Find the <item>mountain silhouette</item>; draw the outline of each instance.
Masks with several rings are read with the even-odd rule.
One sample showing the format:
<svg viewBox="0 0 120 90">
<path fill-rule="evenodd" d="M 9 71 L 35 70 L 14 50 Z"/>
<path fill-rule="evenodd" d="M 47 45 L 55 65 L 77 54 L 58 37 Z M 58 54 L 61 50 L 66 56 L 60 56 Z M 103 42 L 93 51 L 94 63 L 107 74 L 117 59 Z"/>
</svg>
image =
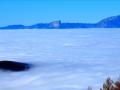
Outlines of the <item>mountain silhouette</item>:
<svg viewBox="0 0 120 90">
<path fill-rule="evenodd" d="M 65 29 L 80 28 L 120 28 L 120 15 L 116 16 L 114 16 L 103 19 L 100 21 L 96 23 L 62 23 L 60 20 L 51 22 L 49 23 L 40 23 L 29 26 L 19 25 L 9 25 L 4 27 L 0 27 L 0 29 Z"/>
<path fill-rule="evenodd" d="M 114 16 L 106 18 L 97 23 L 97 27 L 108 28 L 120 28 L 120 15 L 116 16 Z"/>
</svg>

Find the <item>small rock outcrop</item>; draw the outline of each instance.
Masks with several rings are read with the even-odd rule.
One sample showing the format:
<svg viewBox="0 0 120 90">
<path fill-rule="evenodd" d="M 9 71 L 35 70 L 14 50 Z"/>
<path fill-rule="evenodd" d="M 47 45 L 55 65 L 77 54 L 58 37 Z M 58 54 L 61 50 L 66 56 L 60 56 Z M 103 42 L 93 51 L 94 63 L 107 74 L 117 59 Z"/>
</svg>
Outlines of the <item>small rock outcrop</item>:
<svg viewBox="0 0 120 90">
<path fill-rule="evenodd" d="M 13 61 L 0 61 L 0 68 L 1 70 L 10 71 L 24 71 L 29 69 L 30 67 L 30 65 L 26 63 L 19 62 Z"/>
</svg>

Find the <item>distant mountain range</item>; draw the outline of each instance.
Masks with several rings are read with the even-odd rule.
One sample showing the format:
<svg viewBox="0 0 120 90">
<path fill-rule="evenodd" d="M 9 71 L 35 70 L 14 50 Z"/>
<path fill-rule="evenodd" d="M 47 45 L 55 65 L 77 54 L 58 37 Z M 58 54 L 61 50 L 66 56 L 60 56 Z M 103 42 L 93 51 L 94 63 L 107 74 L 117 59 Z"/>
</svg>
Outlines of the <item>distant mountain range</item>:
<svg viewBox="0 0 120 90">
<path fill-rule="evenodd" d="M 96 23 L 62 23 L 60 20 L 51 22 L 49 23 L 40 23 L 33 25 L 29 26 L 19 25 L 9 25 L 4 27 L 0 27 L 0 29 L 65 29 L 80 28 L 120 28 L 120 15 L 116 16 L 114 16 L 106 18 Z"/>
</svg>

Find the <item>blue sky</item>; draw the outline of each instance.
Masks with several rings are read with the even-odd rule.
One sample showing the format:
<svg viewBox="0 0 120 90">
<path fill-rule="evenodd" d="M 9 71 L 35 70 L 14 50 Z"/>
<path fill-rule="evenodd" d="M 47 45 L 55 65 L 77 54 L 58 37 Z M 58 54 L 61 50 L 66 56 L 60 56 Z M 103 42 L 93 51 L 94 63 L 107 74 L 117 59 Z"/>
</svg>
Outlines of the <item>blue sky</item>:
<svg viewBox="0 0 120 90">
<path fill-rule="evenodd" d="M 22 24 L 29 25 L 41 22 L 48 22 L 56 20 L 60 20 L 63 22 L 91 22 L 93 23 L 98 21 L 102 19 L 103 18 L 111 16 L 118 15 L 120 14 L 120 0 L 0 0 L 0 26 L 2 26 L 10 24 Z"/>
</svg>

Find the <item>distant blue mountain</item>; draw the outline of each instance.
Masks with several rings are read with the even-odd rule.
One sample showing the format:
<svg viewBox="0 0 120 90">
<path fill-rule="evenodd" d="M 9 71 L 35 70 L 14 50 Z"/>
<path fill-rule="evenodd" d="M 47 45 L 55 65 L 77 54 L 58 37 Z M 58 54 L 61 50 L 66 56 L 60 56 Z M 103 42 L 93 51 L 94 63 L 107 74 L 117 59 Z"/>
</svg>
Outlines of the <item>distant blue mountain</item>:
<svg viewBox="0 0 120 90">
<path fill-rule="evenodd" d="M 1 29 L 26 29 L 26 26 L 22 25 L 7 25 L 9 26 L 1 27 L 0 28 Z"/>
<path fill-rule="evenodd" d="M 4 27 L 0 27 L 0 29 L 65 29 L 80 28 L 120 28 L 120 15 L 116 16 L 114 16 L 106 18 L 98 22 L 93 24 L 94 23 L 61 23 L 61 21 L 56 21 L 49 23 L 40 23 L 33 25 L 29 26 L 19 25 L 9 25 Z"/>
<path fill-rule="evenodd" d="M 120 28 L 120 15 L 116 16 L 114 16 L 106 18 L 98 22 L 96 27 L 107 28 Z"/>
</svg>

